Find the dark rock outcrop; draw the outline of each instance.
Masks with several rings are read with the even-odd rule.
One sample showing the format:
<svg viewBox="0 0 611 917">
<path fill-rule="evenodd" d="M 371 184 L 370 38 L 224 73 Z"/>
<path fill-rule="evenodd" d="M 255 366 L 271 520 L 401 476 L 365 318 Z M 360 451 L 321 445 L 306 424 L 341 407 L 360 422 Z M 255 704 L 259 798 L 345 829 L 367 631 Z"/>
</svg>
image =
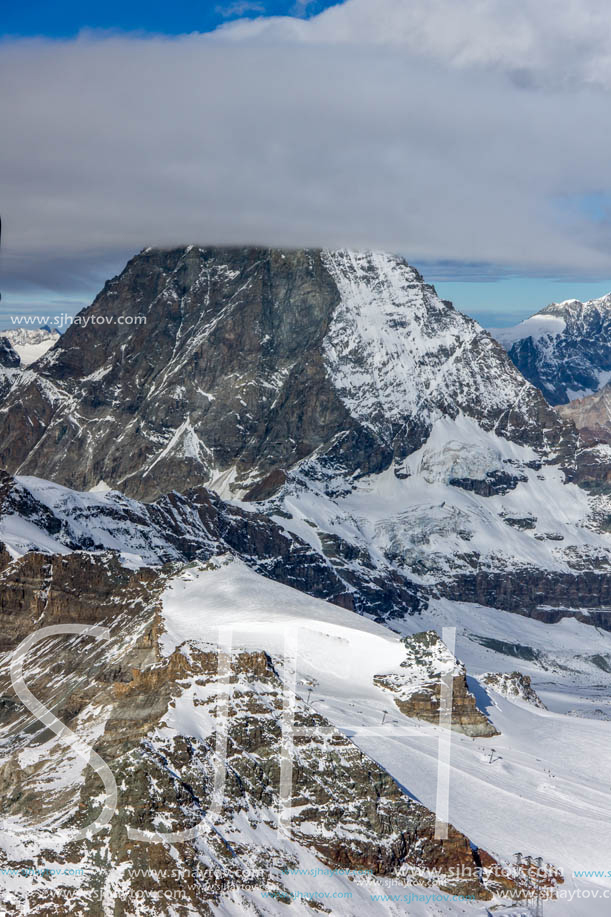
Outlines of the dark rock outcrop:
<svg viewBox="0 0 611 917">
<path fill-rule="evenodd" d="M 598 572 L 587 570 L 570 573 L 523 568 L 515 571 L 488 571 L 482 570 L 472 574 L 460 574 L 445 583 L 441 583 L 436 587 L 439 594 L 457 600 L 491 606 L 549 623 L 555 623 L 565 617 L 574 617 L 578 620 L 607 630 L 611 629 L 611 572 Z"/>
<path fill-rule="evenodd" d="M 530 676 L 516 671 L 509 673 L 488 672 L 481 675 L 478 680 L 487 687 L 510 699 L 520 699 L 540 709 L 546 709 L 545 705 L 541 700 L 532 685 Z"/>
<path fill-rule="evenodd" d="M 21 363 L 19 356 L 14 349 L 9 339 L 0 335 L 0 367 L 15 369 L 19 367 Z"/>
<path fill-rule="evenodd" d="M 18 354 L 16 353 L 8 339 L 0 334 L 0 405 L 7 395 L 19 374 L 21 362 Z"/>
</svg>

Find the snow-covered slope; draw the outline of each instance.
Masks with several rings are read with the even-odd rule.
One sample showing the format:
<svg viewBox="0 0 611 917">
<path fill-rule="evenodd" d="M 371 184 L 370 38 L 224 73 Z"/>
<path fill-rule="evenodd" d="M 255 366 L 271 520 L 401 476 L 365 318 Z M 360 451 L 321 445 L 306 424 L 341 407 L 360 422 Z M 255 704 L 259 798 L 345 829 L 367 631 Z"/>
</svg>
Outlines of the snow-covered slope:
<svg viewBox="0 0 611 917">
<path fill-rule="evenodd" d="M 580 608 L 606 606 L 611 569 L 611 539 L 606 528 L 609 497 L 591 496 L 574 484 L 567 484 L 563 472 L 556 466 L 541 465 L 534 449 L 513 443 L 491 431 L 486 432 L 473 420 L 462 415 L 437 420 L 425 445 L 405 459 L 398 474 L 395 466 L 379 474 L 364 476 L 347 489 L 338 478 L 318 481 L 304 469 L 292 475 L 279 494 L 263 507 L 278 523 L 331 556 L 337 544 L 343 545 L 342 577 L 347 578 L 366 561 L 390 578 L 395 571 L 415 582 L 429 594 L 451 595 L 525 613 L 552 616 L 551 608 L 580 615 Z"/>
<path fill-rule="evenodd" d="M 506 348 L 511 359 L 529 381 L 539 388 L 551 404 L 556 405 L 589 395 L 605 385 L 611 378 L 611 293 L 603 297 L 586 302 L 574 300 L 551 304 L 533 316 L 511 328 L 491 329 L 491 333 Z"/>
<path fill-rule="evenodd" d="M 10 775 L 10 790 L 3 795 L 0 840 L 0 900 L 14 913 L 46 914 L 55 890 L 70 897 L 72 909 L 99 917 L 118 911 L 127 899 L 134 917 L 248 913 L 280 914 L 290 898 L 333 900 L 333 914 L 401 914 L 405 909 L 374 894 L 426 892 L 416 915 L 460 913 L 466 895 L 475 895 L 467 905 L 475 915 L 485 902 L 513 887 L 496 870 L 504 866 L 450 825 L 444 838 L 435 837 L 435 817 L 358 745 L 362 705 L 370 717 L 392 709 L 373 680 L 377 666 L 392 671 L 406 654 L 398 636 L 359 616 L 264 579 L 235 560 L 220 558 L 210 564 L 193 564 L 171 577 L 122 571 L 117 561 L 82 556 L 42 563 L 35 555 L 10 564 L 2 572 L 3 588 L 13 599 L 10 615 L 1 609 L 9 647 L 19 640 L 37 606 L 41 627 L 54 620 L 67 594 L 72 594 L 72 613 L 110 628 L 105 644 L 91 646 L 91 633 L 42 644 L 27 675 L 35 693 L 44 695 L 58 715 L 98 748 L 116 783 L 118 803 L 110 830 L 103 828 L 82 843 L 70 843 L 69 829 L 89 816 L 88 807 L 100 801 L 98 776 L 84 771 L 65 732 L 41 743 L 46 731 L 13 702 L 0 709 L 1 779 Z M 339 722 L 329 720 L 321 710 L 333 698 L 343 710 Z M 150 830 L 181 832 L 161 844 Z M 23 877 L 16 874 L 16 864 L 26 856 L 31 868 Z M 104 890 L 100 905 L 93 894 L 101 878 Z M 0 668 L 1 691 L 7 690 L 6 666 Z M 438 911 L 424 906 L 440 893 Z M 70 672 L 68 699 L 66 677 L 53 677 L 58 672 Z M 55 872 L 43 871 L 50 858 Z M 46 595 L 38 606 L 40 583 Z"/>
<path fill-rule="evenodd" d="M 400 258 L 381 253 L 341 251 L 323 253 L 323 260 L 336 284 L 341 298 L 324 342 L 326 363 L 333 383 L 351 414 L 367 427 L 381 430 L 396 453 L 402 447 L 411 451 L 416 443 L 409 440 L 409 428 L 430 428 L 431 421 L 443 415 L 454 417 L 459 411 L 477 419 L 486 428 L 499 428 L 518 441 L 536 438 L 533 421 L 538 406 L 536 394 L 518 373 L 512 372 L 495 342 L 474 322 L 438 298 L 433 288 L 425 284 L 420 275 Z M 515 429 L 509 416 L 520 404 L 522 429 Z"/>
<path fill-rule="evenodd" d="M 605 527 L 608 498 L 591 496 L 575 485 L 566 483 L 558 466 L 538 466 L 533 449 L 509 442 L 461 415 L 454 420 L 441 419 L 435 423 L 427 443 L 404 462 L 399 477 L 392 466 L 381 474 L 364 476 L 349 487 L 340 476 L 320 476 L 319 466 L 299 468 L 275 498 L 262 504 L 227 504 L 203 487 L 183 495 L 171 494 L 152 504 L 143 504 L 115 491 L 79 492 L 34 477 L 6 478 L 0 494 L 0 538 L 14 557 L 32 550 L 56 553 L 78 550 L 117 551 L 125 563 L 135 567 L 206 558 L 228 549 L 271 577 L 377 617 L 402 617 L 439 594 L 478 600 L 490 605 L 554 619 L 558 614 L 588 616 L 592 623 L 607 627 L 606 619 L 597 614 L 611 588 L 611 539 Z"/>
<path fill-rule="evenodd" d="M 43 914 L 57 889 L 78 905 L 90 902 L 103 859 L 105 908 L 113 908 L 128 895 L 135 915 L 174 915 L 172 892 L 179 888 L 188 917 L 199 914 L 284 913 L 280 896 L 332 902 L 331 913 L 349 917 L 406 913 L 422 917 L 484 917 L 484 902 L 451 898 L 462 889 L 448 874 L 451 863 L 470 868 L 458 834 L 432 848 L 430 811 L 440 806 L 439 780 L 449 762 L 448 816 L 451 823 L 503 866 L 511 865 L 516 848 L 562 871 L 565 881 L 544 908 L 553 917 L 573 917 L 582 901 L 568 896 L 588 892 L 588 914 L 603 917 L 609 879 L 580 878 L 575 871 L 604 871 L 610 842 L 607 783 L 598 762 L 611 752 L 609 722 L 595 717 L 596 695 L 611 677 L 598 661 L 611 656 L 611 637 L 573 620 L 551 625 L 446 600 L 401 623 L 406 633 L 456 627 L 457 654 L 466 663 L 473 692 L 501 735 L 475 740 L 405 716 L 375 676 L 403 673 L 406 648 L 396 632 L 262 577 L 234 558 L 194 564 L 161 581 L 121 575 L 118 565 L 81 558 L 66 567 L 61 559 L 38 570 L 44 591 L 38 625 L 52 621 L 71 590 L 77 590 L 73 614 L 112 625 L 111 644 L 92 654 L 80 640 L 46 646 L 38 655 L 31 683 L 80 734 L 98 746 L 118 777 L 121 804 L 113 833 L 88 842 L 83 849 L 65 848 L 59 828 L 79 817 L 93 790 L 80 763 L 56 740 L 28 749 L 33 729 L 14 703 L 2 708 L 0 735 L 13 790 L 4 797 L 13 830 L 31 825 L 31 811 L 21 801 L 42 799 L 35 830 L 43 832 L 43 854 L 30 842 L 2 839 L 0 900 L 18 913 L 27 890 L 31 915 Z M 128 824 L 173 829 L 200 822 L 218 771 L 219 743 L 228 728 L 230 766 L 213 832 L 203 832 L 196 843 L 156 849 L 153 862 L 145 845 L 136 861 L 126 857 L 122 839 Z M 476 676 L 489 671 L 514 671 L 517 664 L 528 673 L 549 711 L 486 690 Z M 359 872 L 366 856 L 386 856 L 381 840 L 408 816 L 417 839 L 411 854 L 372 872 Z M 3 573 L 4 590 L 38 594 L 36 557 L 15 562 Z M 282 758 L 292 722 L 304 734 L 294 736 L 296 797 L 278 794 Z M 60 668 L 78 676 L 78 701 L 66 708 L 66 679 L 49 676 Z M 12 639 L 16 622 L 27 634 L 31 611 L 26 603 L 24 619 L 4 615 Z M 279 801 L 286 819 L 290 810 L 292 834 L 277 834 Z M 11 873 L 26 854 L 32 868 L 24 879 Z M 371 815 L 376 805 L 386 807 L 372 835 Z M 350 849 L 350 874 L 339 857 L 346 844 Z M 506 900 L 497 886 L 488 907 Z M 57 872 L 50 877 L 41 871 L 50 859 Z M 216 652 L 230 656 L 226 675 Z M 226 844 L 239 856 L 226 857 Z M 114 593 L 106 588 L 118 576 Z"/>
</svg>

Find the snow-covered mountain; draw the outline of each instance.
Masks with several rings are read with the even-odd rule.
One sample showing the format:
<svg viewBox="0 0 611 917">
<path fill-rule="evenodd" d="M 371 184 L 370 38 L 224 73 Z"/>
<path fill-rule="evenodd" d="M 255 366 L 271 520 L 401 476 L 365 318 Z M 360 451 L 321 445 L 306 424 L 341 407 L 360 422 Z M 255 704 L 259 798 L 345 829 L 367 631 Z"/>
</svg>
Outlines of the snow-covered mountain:
<svg viewBox="0 0 611 917">
<path fill-rule="evenodd" d="M 601 298 L 585 302 L 574 300 L 551 304 L 526 320 L 511 328 L 491 329 L 491 333 L 503 344 L 515 365 L 531 383 L 541 390 L 551 405 L 564 404 L 574 399 L 584 397 L 598 390 L 611 379 L 611 293 Z"/>
<path fill-rule="evenodd" d="M 243 513 L 255 508 L 301 541 L 339 586 L 325 595 L 379 618 L 416 609 L 433 595 L 444 594 L 529 614 L 563 615 L 576 607 L 597 609 L 611 597 L 608 518 L 609 456 L 599 448 L 584 449 L 572 424 L 562 421 L 485 330 L 445 303 L 403 259 L 381 253 L 188 248 L 169 251 L 145 250 L 108 284 L 87 311 L 92 314 L 144 315 L 147 323 L 109 323 L 101 336 L 93 322 L 72 325 L 49 354 L 16 380 L 0 410 L 1 457 L 8 470 L 50 479 L 81 491 L 114 488 L 140 500 L 204 485 L 241 504 Z M 580 484 L 596 489 L 592 497 Z"/>
<path fill-rule="evenodd" d="M 17 327 L 1 331 L 0 335 L 8 340 L 19 357 L 22 365 L 27 366 L 34 362 L 46 353 L 60 338 L 59 332 L 46 325 L 39 328 L 31 328 Z"/>
<path fill-rule="evenodd" d="M 570 894 L 608 890 L 608 878 L 575 876 L 575 870 L 604 870 L 610 844 L 606 778 L 599 757 L 611 751 L 609 691 L 611 668 L 611 458 L 607 446 L 589 446 L 521 374 L 495 339 L 440 298 L 404 260 L 378 252 L 189 248 L 144 251 L 104 288 L 87 313 L 146 317 L 146 322 L 75 323 L 41 360 L 12 379 L 0 410 L 0 583 L 0 903 L 11 913 L 48 914 L 54 893 L 43 863 L 84 871 L 79 878 L 55 873 L 53 887 L 73 887 L 68 913 L 171 916 L 283 914 L 288 901 L 351 917 L 400 913 L 478 916 L 534 889 L 524 870 L 504 874 L 518 848 L 549 863 L 546 908 L 559 917 L 576 913 Z M 33 651 L 25 679 L 59 719 L 109 763 L 110 774 L 81 760 L 70 745 L 27 714 L 9 679 L 9 654 L 35 629 L 69 622 L 110 627 L 109 640 L 56 636 Z M 114 780 L 119 807 L 112 824 L 80 844 L 65 843 L 65 829 L 92 822 L 102 809 L 101 774 L 107 791 Z M 36 867 L 26 882 L 10 873 L 23 858 Z M 449 811 L 442 818 L 440 789 L 450 775 Z M 602 917 L 607 900 L 590 895 L 589 913 Z M 160 842 L 150 832 L 188 832 Z"/>
<path fill-rule="evenodd" d="M 479 325 L 442 301 L 413 268 L 397 257 L 376 253 L 189 248 L 168 251 L 146 250 L 131 261 L 121 275 L 109 282 L 85 313 L 85 317 L 142 316 L 147 323 L 115 322 L 100 332 L 97 322 L 70 326 L 53 349 L 16 383 L 0 414 L 0 459 L 10 472 L 31 473 L 84 491 L 103 483 L 137 498 L 150 499 L 170 490 L 203 484 L 233 496 L 263 496 L 279 488 L 284 473 L 315 454 L 319 463 L 346 476 L 382 472 L 393 464 L 399 474 L 406 458 L 426 442 L 436 418 L 466 415 L 484 430 L 537 450 L 543 460 L 574 462 L 574 435 L 507 359 L 502 349 Z"/>
</svg>

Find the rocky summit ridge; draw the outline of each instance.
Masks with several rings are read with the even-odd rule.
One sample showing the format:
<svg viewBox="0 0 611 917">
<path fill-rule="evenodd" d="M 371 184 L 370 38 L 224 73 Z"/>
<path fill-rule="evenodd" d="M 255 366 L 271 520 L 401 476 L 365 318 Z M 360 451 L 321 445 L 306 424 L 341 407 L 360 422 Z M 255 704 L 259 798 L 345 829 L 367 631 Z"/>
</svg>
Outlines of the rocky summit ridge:
<svg viewBox="0 0 611 917">
<path fill-rule="evenodd" d="M 309 457 L 350 477 L 397 467 L 427 440 L 435 417 L 465 414 L 487 430 L 538 450 L 546 459 L 574 463 L 574 436 L 510 362 L 496 342 L 473 321 L 452 308 L 401 258 L 379 253 L 202 248 L 193 246 L 171 250 L 144 250 L 110 281 L 82 315 L 92 321 L 69 327 L 52 350 L 21 376 L 6 398 L 0 416 L 0 459 L 9 472 L 31 473 L 83 491 L 103 483 L 143 500 L 202 483 L 235 496 L 273 492 L 286 472 Z M 120 315 L 124 323 L 97 324 Z"/>
</svg>

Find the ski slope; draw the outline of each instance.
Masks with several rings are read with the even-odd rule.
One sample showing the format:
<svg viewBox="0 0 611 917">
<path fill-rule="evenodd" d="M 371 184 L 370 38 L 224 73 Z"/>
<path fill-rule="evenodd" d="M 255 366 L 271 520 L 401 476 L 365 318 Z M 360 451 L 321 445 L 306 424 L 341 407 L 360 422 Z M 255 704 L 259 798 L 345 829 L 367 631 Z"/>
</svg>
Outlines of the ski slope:
<svg viewBox="0 0 611 917">
<path fill-rule="evenodd" d="M 611 848 L 611 801 L 608 772 L 600 765 L 611 757 L 611 722 L 567 714 L 568 705 L 583 700 L 583 691 L 594 690 L 594 668 L 565 672 L 559 660 L 566 654 L 611 651 L 611 637 L 572 620 L 551 626 L 511 614 L 446 601 L 435 604 L 427 614 L 405 619 L 406 631 L 457 626 L 457 653 L 474 675 L 486 671 L 526 670 L 551 710 L 542 710 L 519 700 L 509 700 L 471 681 L 479 701 L 502 735 L 489 739 L 473 739 L 452 732 L 449 820 L 475 843 L 506 863 L 519 850 L 562 868 L 566 879 L 557 901 L 545 901 L 545 913 L 562 917 L 582 913 L 598 917 L 609 912 L 610 879 L 574 879 L 574 870 L 607 870 Z M 440 728 L 402 716 L 387 693 L 373 685 L 373 674 L 397 671 L 405 654 L 399 635 L 360 616 L 261 577 L 235 559 L 208 569 L 195 565 L 171 581 L 163 597 L 164 634 L 161 643 L 164 655 L 180 647 L 188 653 L 190 644 L 228 646 L 229 633 L 233 649 L 264 649 L 282 669 L 285 652 L 296 647 L 297 693 L 393 775 L 406 792 L 431 809 L 436 809 L 438 747 L 446 735 Z M 368 913 L 431 915 L 486 914 L 485 905 L 468 902 L 411 902 L 408 906 L 368 899 Z M 493 635 L 507 644 L 527 645 L 544 655 L 527 664 L 484 647 L 473 638 Z M 364 900 L 333 905 L 332 914 L 361 914 Z M 381 886 L 366 894 L 406 893 L 405 886 L 392 890 Z M 334 888 L 354 887 L 354 882 L 331 876 Z M 228 899 L 216 913 L 237 914 Z M 569 894 L 596 893 L 597 897 L 567 899 Z M 263 913 L 281 913 L 274 902 Z M 551 703 L 557 693 L 563 703 Z M 556 672 L 549 661 L 557 657 Z"/>
</svg>

